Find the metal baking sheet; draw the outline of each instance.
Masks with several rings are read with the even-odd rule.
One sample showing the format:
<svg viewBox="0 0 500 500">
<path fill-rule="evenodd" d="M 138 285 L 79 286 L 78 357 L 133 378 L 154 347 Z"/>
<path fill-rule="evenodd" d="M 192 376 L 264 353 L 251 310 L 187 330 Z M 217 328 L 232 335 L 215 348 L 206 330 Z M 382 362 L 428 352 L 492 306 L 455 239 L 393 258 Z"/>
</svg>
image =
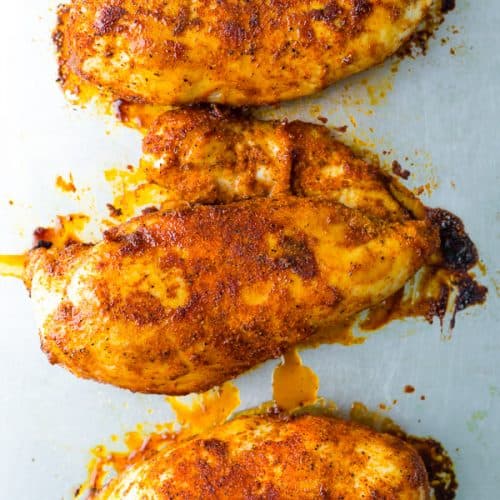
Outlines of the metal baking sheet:
<svg viewBox="0 0 500 500">
<path fill-rule="evenodd" d="M 459 499 L 496 499 L 500 490 L 500 306 L 498 298 L 499 262 L 499 156 L 500 12 L 496 0 L 459 0 L 429 47 L 428 55 L 402 61 L 394 74 L 393 61 L 341 83 L 314 97 L 261 111 L 264 116 L 298 118 L 316 122 L 318 116 L 326 117 L 330 126 L 349 125 L 344 140 L 377 151 L 388 162 L 396 159 L 412 172 L 410 187 L 428 183 L 433 187 L 425 202 L 446 208 L 461 216 L 478 248 L 488 273 L 480 279 L 490 290 L 487 306 L 473 308 L 461 315 L 451 338 L 436 325 L 414 320 L 395 322 L 371 336 L 362 346 L 327 345 L 301 353 L 304 361 L 320 375 L 322 395 L 347 408 L 352 401 L 361 401 L 373 408 L 399 400 L 387 414 L 413 434 L 434 436 L 446 446 L 454 460 L 460 484 Z M 56 69 L 50 35 L 55 19 L 55 1 L 3 2 L 0 20 L 0 137 L 2 147 L 0 193 L 0 253 L 24 251 L 31 243 L 31 229 L 49 222 L 55 214 L 99 210 L 112 197 L 102 175 L 103 169 L 136 163 L 140 153 L 140 135 L 94 112 L 75 109 L 65 101 L 56 83 Z M 85 478 L 89 448 L 142 422 L 162 422 L 173 416 L 162 397 L 139 395 L 73 377 L 61 368 L 51 367 L 41 353 L 30 304 L 22 284 L 13 278 L 0 280 L 0 316 L 3 322 L 0 343 L 0 497 L 22 499 L 70 498 L 74 488 Z M 238 379 L 244 409 L 271 398 L 272 361 Z M 55 191 L 55 176 L 71 173 L 79 189 L 80 200 Z M 414 385 L 416 393 L 404 394 L 405 384 Z"/>
</svg>

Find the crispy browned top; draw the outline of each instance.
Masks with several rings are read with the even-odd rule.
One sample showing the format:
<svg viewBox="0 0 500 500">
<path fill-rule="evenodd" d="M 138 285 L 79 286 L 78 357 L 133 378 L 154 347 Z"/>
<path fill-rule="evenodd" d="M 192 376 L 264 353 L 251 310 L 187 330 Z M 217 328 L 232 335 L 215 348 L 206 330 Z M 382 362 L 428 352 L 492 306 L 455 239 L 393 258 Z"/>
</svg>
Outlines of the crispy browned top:
<svg viewBox="0 0 500 500">
<path fill-rule="evenodd" d="M 318 327 L 334 324 L 365 308 L 377 303 L 401 288 L 435 250 L 438 243 L 437 233 L 428 221 L 390 222 L 373 218 L 334 202 L 317 198 L 282 197 L 278 199 L 263 198 L 225 205 L 203 206 L 139 217 L 109 231 L 102 242 L 94 246 L 73 245 L 62 251 L 39 249 L 32 252 L 27 272 L 27 282 L 39 311 L 42 345 L 52 361 L 62 363 L 78 375 L 93 378 L 138 391 L 177 394 L 203 390 L 218 384 L 268 359 L 278 356 L 291 346 L 314 333 Z"/>
<path fill-rule="evenodd" d="M 96 498 L 103 500 L 122 499 L 171 499 L 176 498 L 209 499 L 292 499 L 350 499 L 429 500 L 429 486 L 425 468 L 417 452 L 398 438 L 377 432 L 353 423 L 325 417 L 304 416 L 287 420 L 255 416 L 239 418 L 188 441 L 161 452 L 150 460 L 135 465 L 116 480 Z"/>
<path fill-rule="evenodd" d="M 432 0 L 251 0 L 244 2 L 236 0 L 211 0 L 200 2 L 149 0 L 74 0 L 60 10 L 60 22 L 54 37 L 59 46 L 61 75 L 63 80 L 74 74 L 92 83 L 109 89 L 119 98 L 159 104 L 182 104 L 203 101 L 237 105 L 270 103 L 310 94 L 339 79 L 377 64 L 396 51 L 422 19 Z"/>
</svg>

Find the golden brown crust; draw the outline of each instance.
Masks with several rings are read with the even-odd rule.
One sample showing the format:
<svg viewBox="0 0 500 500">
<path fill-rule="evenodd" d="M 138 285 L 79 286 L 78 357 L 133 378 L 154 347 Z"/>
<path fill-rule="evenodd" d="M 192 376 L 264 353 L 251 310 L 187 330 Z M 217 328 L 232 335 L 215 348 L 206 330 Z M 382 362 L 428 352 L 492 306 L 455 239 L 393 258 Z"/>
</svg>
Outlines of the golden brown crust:
<svg viewBox="0 0 500 500">
<path fill-rule="evenodd" d="M 304 416 L 285 420 L 261 416 L 239 418 L 162 452 L 146 462 L 138 463 L 116 480 L 97 497 L 102 500 L 141 498 L 165 499 L 170 498 L 236 499 L 259 498 L 343 499 L 376 498 L 407 500 L 429 500 L 429 486 L 425 468 L 418 454 L 412 447 L 395 437 L 380 433 L 353 423 L 325 417 Z"/>
<path fill-rule="evenodd" d="M 227 109 L 217 108 L 206 109 L 192 108 L 170 111 L 160 116 L 148 132 L 143 141 L 143 163 L 146 167 L 148 180 L 166 188 L 172 200 L 181 200 L 193 203 L 225 203 L 260 196 L 277 196 L 290 193 L 290 177 L 292 165 L 292 142 L 285 126 L 277 122 L 257 120 Z"/>
<path fill-rule="evenodd" d="M 177 394 L 200 391 L 221 383 L 266 360 L 280 355 L 291 346 L 313 334 L 318 327 L 334 324 L 384 299 L 399 289 L 426 261 L 438 246 L 437 230 L 427 221 L 390 222 L 368 217 L 361 212 L 328 200 L 284 196 L 277 199 L 260 198 L 226 205 L 203 206 L 139 217 L 109 231 L 102 242 L 92 247 L 74 245 L 62 251 L 39 249 L 32 252 L 26 275 L 33 299 L 39 305 L 42 346 L 54 362 L 62 363 L 76 374 L 138 391 Z"/>
<path fill-rule="evenodd" d="M 144 155 L 142 165 L 146 172 L 147 181 L 165 188 L 169 201 L 180 200 L 196 203 L 226 203 L 255 197 L 292 195 L 327 198 L 338 201 L 347 206 L 362 209 L 379 218 L 402 220 L 410 218 L 408 210 L 394 198 L 392 191 L 397 182 L 376 167 L 355 156 L 353 151 L 335 139 L 326 127 L 298 121 L 291 122 L 263 121 L 222 108 L 191 108 L 171 111 L 160 116 L 150 129 L 143 142 Z"/>
<path fill-rule="evenodd" d="M 236 0 L 213 0 L 196 3 L 128 0 L 74 0 L 59 11 L 59 25 L 54 37 L 59 48 L 61 76 L 63 80 L 75 74 L 91 83 L 109 88 L 117 98 L 160 104 L 183 104 L 195 102 L 214 102 L 238 105 L 270 103 L 311 94 L 335 81 L 379 63 L 396 51 L 407 37 L 415 30 L 430 5 L 431 0 L 322 0 L 317 2 L 278 0 L 240 2 Z"/>
</svg>

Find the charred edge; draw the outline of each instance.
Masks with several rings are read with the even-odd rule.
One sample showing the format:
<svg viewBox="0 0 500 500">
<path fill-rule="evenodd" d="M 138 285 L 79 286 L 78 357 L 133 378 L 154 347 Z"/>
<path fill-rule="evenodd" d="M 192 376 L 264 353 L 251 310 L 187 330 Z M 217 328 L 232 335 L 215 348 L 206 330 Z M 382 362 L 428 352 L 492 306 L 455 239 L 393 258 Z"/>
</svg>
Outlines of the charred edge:
<svg viewBox="0 0 500 500">
<path fill-rule="evenodd" d="M 64 37 L 65 19 L 69 15 L 70 9 L 70 5 L 59 5 L 57 9 L 57 21 L 56 26 L 52 33 L 52 41 L 55 46 L 58 59 L 58 64 L 57 77 L 56 82 L 62 85 L 64 84 L 66 78 L 64 74 L 64 63 L 62 54 L 63 50 L 64 41 Z"/>
<path fill-rule="evenodd" d="M 417 55 L 426 55 L 428 49 L 429 41 L 434 38 L 437 30 L 444 21 L 446 14 L 455 8 L 455 0 L 441 0 L 440 4 L 430 10 L 423 21 L 421 28 L 414 32 L 397 52 L 396 54 L 399 58 L 414 57 Z"/>
<path fill-rule="evenodd" d="M 33 250 L 42 248 L 46 249 L 50 249 L 53 245 L 53 243 L 49 241 L 44 240 L 40 240 L 34 243 Z"/>
<path fill-rule="evenodd" d="M 61 51 L 63 43 L 63 33 L 65 22 L 65 17 L 69 14 L 70 10 L 70 5 L 59 5 L 57 9 L 57 19 L 56 26 L 52 34 L 52 40 L 56 47 L 58 53 Z"/>
<path fill-rule="evenodd" d="M 471 306 L 485 303 L 488 291 L 487 288 L 477 283 L 473 278 L 466 274 L 460 274 L 454 278 L 453 283 L 457 289 L 457 295 L 456 297 L 453 315 L 450 321 L 450 327 L 452 330 L 455 326 L 456 316 L 459 311 L 462 311 Z"/>
<path fill-rule="evenodd" d="M 442 13 L 446 13 L 451 11 L 455 9 L 456 5 L 456 0 L 441 0 L 441 11 Z"/>
<path fill-rule="evenodd" d="M 33 248 L 50 248 L 53 244 L 51 240 L 53 235 L 53 231 L 49 228 L 39 227 L 34 230 L 33 235 Z"/>
<path fill-rule="evenodd" d="M 430 438 L 420 438 L 412 436 L 403 436 L 403 438 L 415 449 L 422 459 L 429 478 L 429 483 L 433 489 L 436 500 L 451 500 L 455 498 L 458 487 L 458 483 L 456 477 L 452 460 L 442 445 L 438 442 Z"/>
<path fill-rule="evenodd" d="M 464 272 L 470 269 L 477 264 L 478 258 L 478 253 L 476 247 L 464 229 L 464 225 L 460 218 L 453 214 L 443 209 L 428 209 L 428 216 L 431 222 L 439 228 L 441 244 L 441 250 L 444 261 L 444 267 L 450 270 Z"/>
</svg>

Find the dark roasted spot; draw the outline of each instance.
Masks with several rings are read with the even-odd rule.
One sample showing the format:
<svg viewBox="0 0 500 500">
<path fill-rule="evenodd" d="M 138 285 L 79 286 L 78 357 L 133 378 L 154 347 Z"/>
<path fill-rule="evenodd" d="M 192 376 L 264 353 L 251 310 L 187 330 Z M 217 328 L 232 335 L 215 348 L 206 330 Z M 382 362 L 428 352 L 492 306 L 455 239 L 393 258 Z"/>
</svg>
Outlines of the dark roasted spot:
<svg viewBox="0 0 500 500">
<path fill-rule="evenodd" d="M 456 0 L 441 0 L 441 11 L 444 13 L 446 13 L 454 9 L 456 5 Z"/>
<path fill-rule="evenodd" d="M 186 29 L 188 25 L 190 12 L 188 6 L 182 6 L 179 10 L 179 12 L 177 16 L 176 23 L 173 29 L 173 35 L 178 36 L 182 34 Z"/>
<path fill-rule="evenodd" d="M 166 312 L 160 300 L 151 294 L 146 292 L 136 291 L 133 295 L 129 295 L 122 308 L 123 317 L 139 326 L 158 324 L 160 322 L 166 317 Z"/>
<path fill-rule="evenodd" d="M 119 234 L 114 228 L 104 233 L 104 240 L 109 241 L 116 242 L 121 244 L 119 251 L 121 255 L 124 255 L 141 253 L 148 249 L 156 245 L 156 242 L 150 233 L 142 227 L 129 234 Z"/>
<path fill-rule="evenodd" d="M 164 43 L 166 56 L 170 59 L 176 60 L 181 60 L 185 59 L 186 50 L 186 46 L 182 43 L 177 42 L 172 40 L 166 40 Z"/>
<path fill-rule="evenodd" d="M 342 125 L 344 126 L 334 127 L 333 128 L 334 130 L 341 133 L 345 133 L 347 131 L 348 127 L 347 125 Z"/>
<path fill-rule="evenodd" d="M 353 11 L 352 9 L 353 16 L 359 18 L 359 17 L 363 17 L 369 14 L 372 10 L 372 4 L 371 0 L 353 0 Z"/>
<path fill-rule="evenodd" d="M 155 213 L 159 211 L 159 209 L 158 208 L 154 206 L 149 206 L 151 207 L 147 207 L 142 210 L 141 213 L 144 215 Z"/>
<path fill-rule="evenodd" d="M 119 6 L 106 6 L 98 11 L 94 24 L 95 31 L 98 36 L 102 36 L 112 31 L 117 23 L 127 12 L 126 10 Z"/>
<path fill-rule="evenodd" d="M 396 175 L 406 180 L 408 179 L 410 175 L 410 171 L 402 168 L 401 164 L 397 161 L 395 159 L 392 163 L 392 172 Z"/>
<path fill-rule="evenodd" d="M 244 41 L 246 37 L 246 31 L 241 25 L 234 21 L 226 21 L 221 24 L 221 29 L 223 37 L 227 40 L 229 46 L 233 47 L 237 47 L 241 45 Z"/>
<path fill-rule="evenodd" d="M 318 273 L 315 257 L 314 255 L 307 245 L 305 241 L 298 240 L 287 236 L 284 236 L 281 241 L 282 255 L 276 259 L 276 263 L 280 269 L 291 269 L 303 279 L 311 279 Z"/>
<path fill-rule="evenodd" d="M 332 23 L 336 19 L 342 14 L 342 9 L 336 1 L 330 1 L 324 8 L 320 9 L 315 9 L 311 11 L 311 19 L 318 21 L 322 21 L 326 23 Z"/>
<path fill-rule="evenodd" d="M 39 240 L 33 248 L 36 249 L 42 248 L 49 249 L 53 246 L 53 243 L 49 241 L 41 240 Z"/>
<path fill-rule="evenodd" d="M 441 249 L 444 260 L 445 267 L 452 270 L 465 271 L 471 268 L 477 263 L 478 257 L 477 249 L 466 232 L 462 221 L 455 215 L 443 209 L 428 209 L 429 219 L 439 228 L 441 244 Z"/>
<path fill-rule="evenodd" d="M 122 210 L 119 208 L 114 207 L 111 203 L 107 203 L 106 206 L 111 217 L 116 218 L 121 216 L 122 214 Z"/>
<path fill-rule="evenodd" d="M 63 31 L 58 29 L 53 32 L 52 36 L 52 40 L 55 45 L 58 52 L 62 49 L 63 41 Z"/>
<path fill-rule="evenodd" d="M 260 23 L 259 17 L 259 13 L 257 12 L 253 12 L 249 20 L 249 26 L 253 29 L 255 29 L 259 27 Z"/>
<path fill-rule="evenodd" d="M 223 441 L 216 439 L 209 439 L 203 441 L 203 446 L 209 451 L 221 458 L 225 457 L 227 453 L 227 444 Z"/>
</svg>

